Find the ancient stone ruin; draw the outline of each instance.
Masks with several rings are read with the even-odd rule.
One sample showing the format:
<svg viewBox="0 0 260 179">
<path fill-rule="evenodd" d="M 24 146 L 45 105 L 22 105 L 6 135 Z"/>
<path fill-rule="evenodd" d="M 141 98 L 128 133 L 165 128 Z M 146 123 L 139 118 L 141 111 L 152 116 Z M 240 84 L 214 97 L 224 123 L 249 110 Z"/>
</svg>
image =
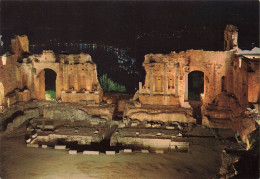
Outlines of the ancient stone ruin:
<svg viewBox="0 0 260 179">
<path fill-rule="evenodd" d="M 177 53 L 173 51 L 168 54 L 145 54 L 143 65 L 146 72 L 144 84 L 139 83 L 139 89 L 134 96 L 130 98 L 119 95 L 104 94 L 97 77 L 97 68 L 90 55 L 85 53 L 75 54 L 57 54 L 50 50 L 45 50 L 40 54 L 30 54 L 29 49 L 29 41 L 27 36 L 17 36 L 11 40 L 11 53 L 5 53 L 0 60 L 0 118 L 1 128 L 7 136 L 11 136 L 23 126 L 26 130 L 26 142 L 28 147 L 36 147 L 62 149 L 70 148 L 69 154 L 77 154 L 79 146 L 85 146 L 84 154 L 98 154 L 102 152 L 109 154 L 115 154 L 121 151 L 128 153 L 138 149 L 143 153 L 170 153 L 174 151 L 182 151 L 189 152 L 193 145 L 198 145 L 214 140 L 220 141 L 238 150 L 242 149 L 249 150 L 254 146 L 257 141 L 254 134 L 259 128 L 258 111 L 260 74 L 259 69 L 260 52 L 256 55 L 241 54 L 238 45 L 238 29 L 232 25 L 227 25 L 224 31 L 224 51 L 187 50 Z M 229 175 L 226 165 L 234 167 L 233 164 L 238 159 L 224 150 L 222 166 L 219 174 L 223 176 Z M 47 80 L 51 83 L 56 97 L 51 97 L 48 93 Z M 233 157 L 231 163 L 225 162 L 229 156 Z M 235 144 L 229 141 L 230 136 L 236 140 Z M 92 143 L 99 143 L 99 146 L 92 147 Z M 232 175 L 237 172 L 234 168 Z"/>
</svg>

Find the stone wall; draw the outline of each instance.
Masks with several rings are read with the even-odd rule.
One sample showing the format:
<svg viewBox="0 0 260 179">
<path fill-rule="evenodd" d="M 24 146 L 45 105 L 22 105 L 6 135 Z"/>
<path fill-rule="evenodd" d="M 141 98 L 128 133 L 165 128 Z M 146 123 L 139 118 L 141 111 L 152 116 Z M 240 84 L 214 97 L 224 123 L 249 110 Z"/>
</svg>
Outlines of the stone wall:
<svg viewBox="0 0 260 179">
<path fill-rule="evenodd" d="M 29 52 L 29 41 L 27 36 L 26 35 L 22 35 L 22 36 L 17 35 L 15 38 L 11 39 L 11 48 L 13 53 L 19 55 L 20 55 L 25 52 Z"/>
<path fill-rule="evenodd" d="M 259 101 L 259 94 L 260 74 L 260 70 L 259 61 L 254 61 L 252 62 L 251 63 L 252 69 L 253 70 L 248 72 L 248 101 L 254 103 L 260 102 Z"/>
<path fill-rule="evenodd" d="M 14 95 L 15 95 L 14 91 L 17 87 L 17 68 L 15 64 L 16 64 L 17 59 L 15 55 L 11 55 L 7 54 L 6 56 L 2 56 L 0 59 L 0 106 L 7 106 L 8 100 L 10 98 Z"/>
<path fill-rule="evenodd" d="M 44 50 L 41 54 L 29 54 L 29 41 L 26 35 L 22 36 L 17 36 L 11 40 L 11 44 L 13 55 L 6 55 L 1 57 L 0 64 L 0 106 L 11 104 L 10 99 L 14 104 L 13 99 L 20 101 L 28 101 L 32 99 L 45 100 L 45 69 L 53 70 L 56 74 L 56 79 L 55 83 L 56 91 L 56 99 L 64 100 L 64 102 L 79 102 L 82 100 L 87 100 L 94 101 L 99 104 L 102 100 L 103 92 L 99 84 L 97 76 L 96 64 L 91 59 L 90 55 L 84 53 L 67 55 L 61 54 L 56 54 L 52 51 L 48 50 Z M 62 90 L 64 95 L 62 96 Z M 75 93 L 79 95 L 74 95 Z"/>
<path fill-rule="evenodd" d="M 225 85 L 226 87 L 225 92 L 233 92 L 229 82 L 231 82 L 233 77 L 230 71 L 234 53 L 233 51 L 220 52 L 197 50 L 187 50 L 189 51 L 177 53 L 173 52 L 167 55 L 157 54 L 150 54 L 146 55 L 143 65 L 146 71 L 145 84 L 139 91 L 140 94 L 139 99 L 142 104 L 173 105 L 180 105 L 185 108 L 185 102 L 188 101 L 188 76 L 190 72 L 199 71 L 204 73 L 204 85 L 203 104 L 213 103 L 212 102 L 218 93 L 219 94 L 224 90 L 222 89 L 223 83 L 222 77 L 226 78 Z"/>
<path fill-rule="evenodd" d="M 168 122 L 175 121 L 185 123 L 196 123 L 196 118 L 195 120 L 192 116 L 192 109 L 180 108 L 182 107 L 174 106 L 169 106 L 142 105 L 139 107 L 134 105 L 130 103 L 128 103 L 125 108 L 124 113 L 124 119 L 127 120 L 149 121 L 155 121 Z"/>
</svg>

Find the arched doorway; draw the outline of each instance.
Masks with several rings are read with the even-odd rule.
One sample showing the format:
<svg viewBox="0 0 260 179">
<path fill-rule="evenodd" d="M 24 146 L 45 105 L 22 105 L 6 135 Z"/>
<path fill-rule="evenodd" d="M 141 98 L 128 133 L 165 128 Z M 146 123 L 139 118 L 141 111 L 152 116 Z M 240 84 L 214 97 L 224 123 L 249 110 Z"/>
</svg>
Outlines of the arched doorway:
<svg viewBox="0 0 260 179">
<path fill-rule="evenodd" d="M 47 69 L 44 69 L 45 89 L 45 100 L 55 100 L 56 98 L 56 80 L 57 76 L 56 72 L 50 69 L 46 68 Z"/>
<path fill-rule="evenodd" d="M 204 73 L 200 71 L 192 71 L 188 76 L 188 97 L 189 103 L 193 109 L 193 117 L 196 118 L 196 122 L 197 124 L 201 124 L 202 123 L 201 108 L 201 94 L 204 93 Z"/>
<path fill-rule="evenodd" d="M 4 87 L 2 83 L 0 81 L 0 105 L 3 105 L 4 101 Z"/>
<path fill-rule="evenodd" d="M 203 92 L 204 94 L 204 73 L 200 71 L 192 71 L 188 76 L 188 98 L 189 100 L 193 100 L 200 101 L 200 96 Z"/>
</svg>

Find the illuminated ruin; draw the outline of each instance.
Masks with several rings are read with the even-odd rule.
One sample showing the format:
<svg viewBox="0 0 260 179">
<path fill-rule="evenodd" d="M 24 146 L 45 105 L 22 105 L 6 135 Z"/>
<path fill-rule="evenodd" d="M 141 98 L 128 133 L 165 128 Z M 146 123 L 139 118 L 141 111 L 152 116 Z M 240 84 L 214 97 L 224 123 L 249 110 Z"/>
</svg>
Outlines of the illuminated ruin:
<svg viewBox="0 0 260 179">
<path fill-rule="evenodd" d="M 15 131 L 22 127 L 26 130 L 25 141 L 28 147 L 63 149 L 68 149 L 70 154 L 76 154 L 81 151 L 85 155 L 98 155 L 102 153 L 113 155 L 120 153 L 131 153 L 135 150 L 139 150 L 143 153 L 153 153 L 160 154 L 180 151 L 190 153 L 195 145 L 201 147 L 201 143 L 211 142 L 210 147 L 228 145 L 238 149 L 244 149 L 249 150 L 256 143 L 255 134 L 259 126 L 258 114 L 259 90 L 259 54 L 241 53 L 238 47 L 238 29 L 232 25 L 227 25 L 224 34 L 224 51 L 187 50 L 178 53 L 174 52 L 167 54 L 147 54 L 144 59 L 143 66 L 146 72 L 144 84 L 139 81 L 139 89 L 131 99 L 127 96 L 115 94 L 107 94 L 103 96 L 103 91 L 100 86 L 97 76 L 97 68 L 90 55 L 85 53 L 75 54 L 57 54 L 50 50 L 45 50 L 40 54 L 29 54 L 29 41 L 26 35 L 18 36 L 11 40 L 12 53 L 7 53 L 2 56 L 0 62 L 0 120 L 2 129 L 7 137 L 15 135 Z M 230 174 L 225 167 L 227 158 L 232 156 L 228 154 L 229 151 L 223 150 L 220 174 L 224 176 Z M 238 160 L 234 158 L 228 165 L 233 165 Z M 229 141 L 230 136 L 236 139 L 237 143 Z M 53 92 L 55 97 L 51 96 L 49 90 Z"/>
</svg>

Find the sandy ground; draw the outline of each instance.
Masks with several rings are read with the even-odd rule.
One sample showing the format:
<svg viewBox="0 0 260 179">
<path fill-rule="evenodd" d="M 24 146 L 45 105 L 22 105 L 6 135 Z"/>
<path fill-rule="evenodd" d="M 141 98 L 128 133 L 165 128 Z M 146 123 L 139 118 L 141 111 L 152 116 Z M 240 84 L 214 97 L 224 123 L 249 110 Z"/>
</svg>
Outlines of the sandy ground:
<svg viewBox="0 0 260 179">
<path fill-rule="evenodd" d="M 194 178 L 212 178 L 218 173 L 220 165 L 220 151 L 222 150 L 220 145 L 216 143 L 216 139 L 208 139 L 207 145 L 192 145 L 190 153 L 185 153 L 177 152 L 169 154 L 148 154 L 136 153 L 128 154 L 104 155 L 104 154 L 97 156 L 83 155 L 79 153 L 76 155 L 69 155 L 67 151 L 60 151 L 52 149 L 32 148 L 27 148 L 25 144 L 22 136 L 8 138 L 1 135 L 0 155 L 1 163 L 1 171 L 0 175 L 2 179 L 26 179 L 43 178 L 54 179 L 58 178 L 65 179 L 92 178 Z"/>
</svg>

